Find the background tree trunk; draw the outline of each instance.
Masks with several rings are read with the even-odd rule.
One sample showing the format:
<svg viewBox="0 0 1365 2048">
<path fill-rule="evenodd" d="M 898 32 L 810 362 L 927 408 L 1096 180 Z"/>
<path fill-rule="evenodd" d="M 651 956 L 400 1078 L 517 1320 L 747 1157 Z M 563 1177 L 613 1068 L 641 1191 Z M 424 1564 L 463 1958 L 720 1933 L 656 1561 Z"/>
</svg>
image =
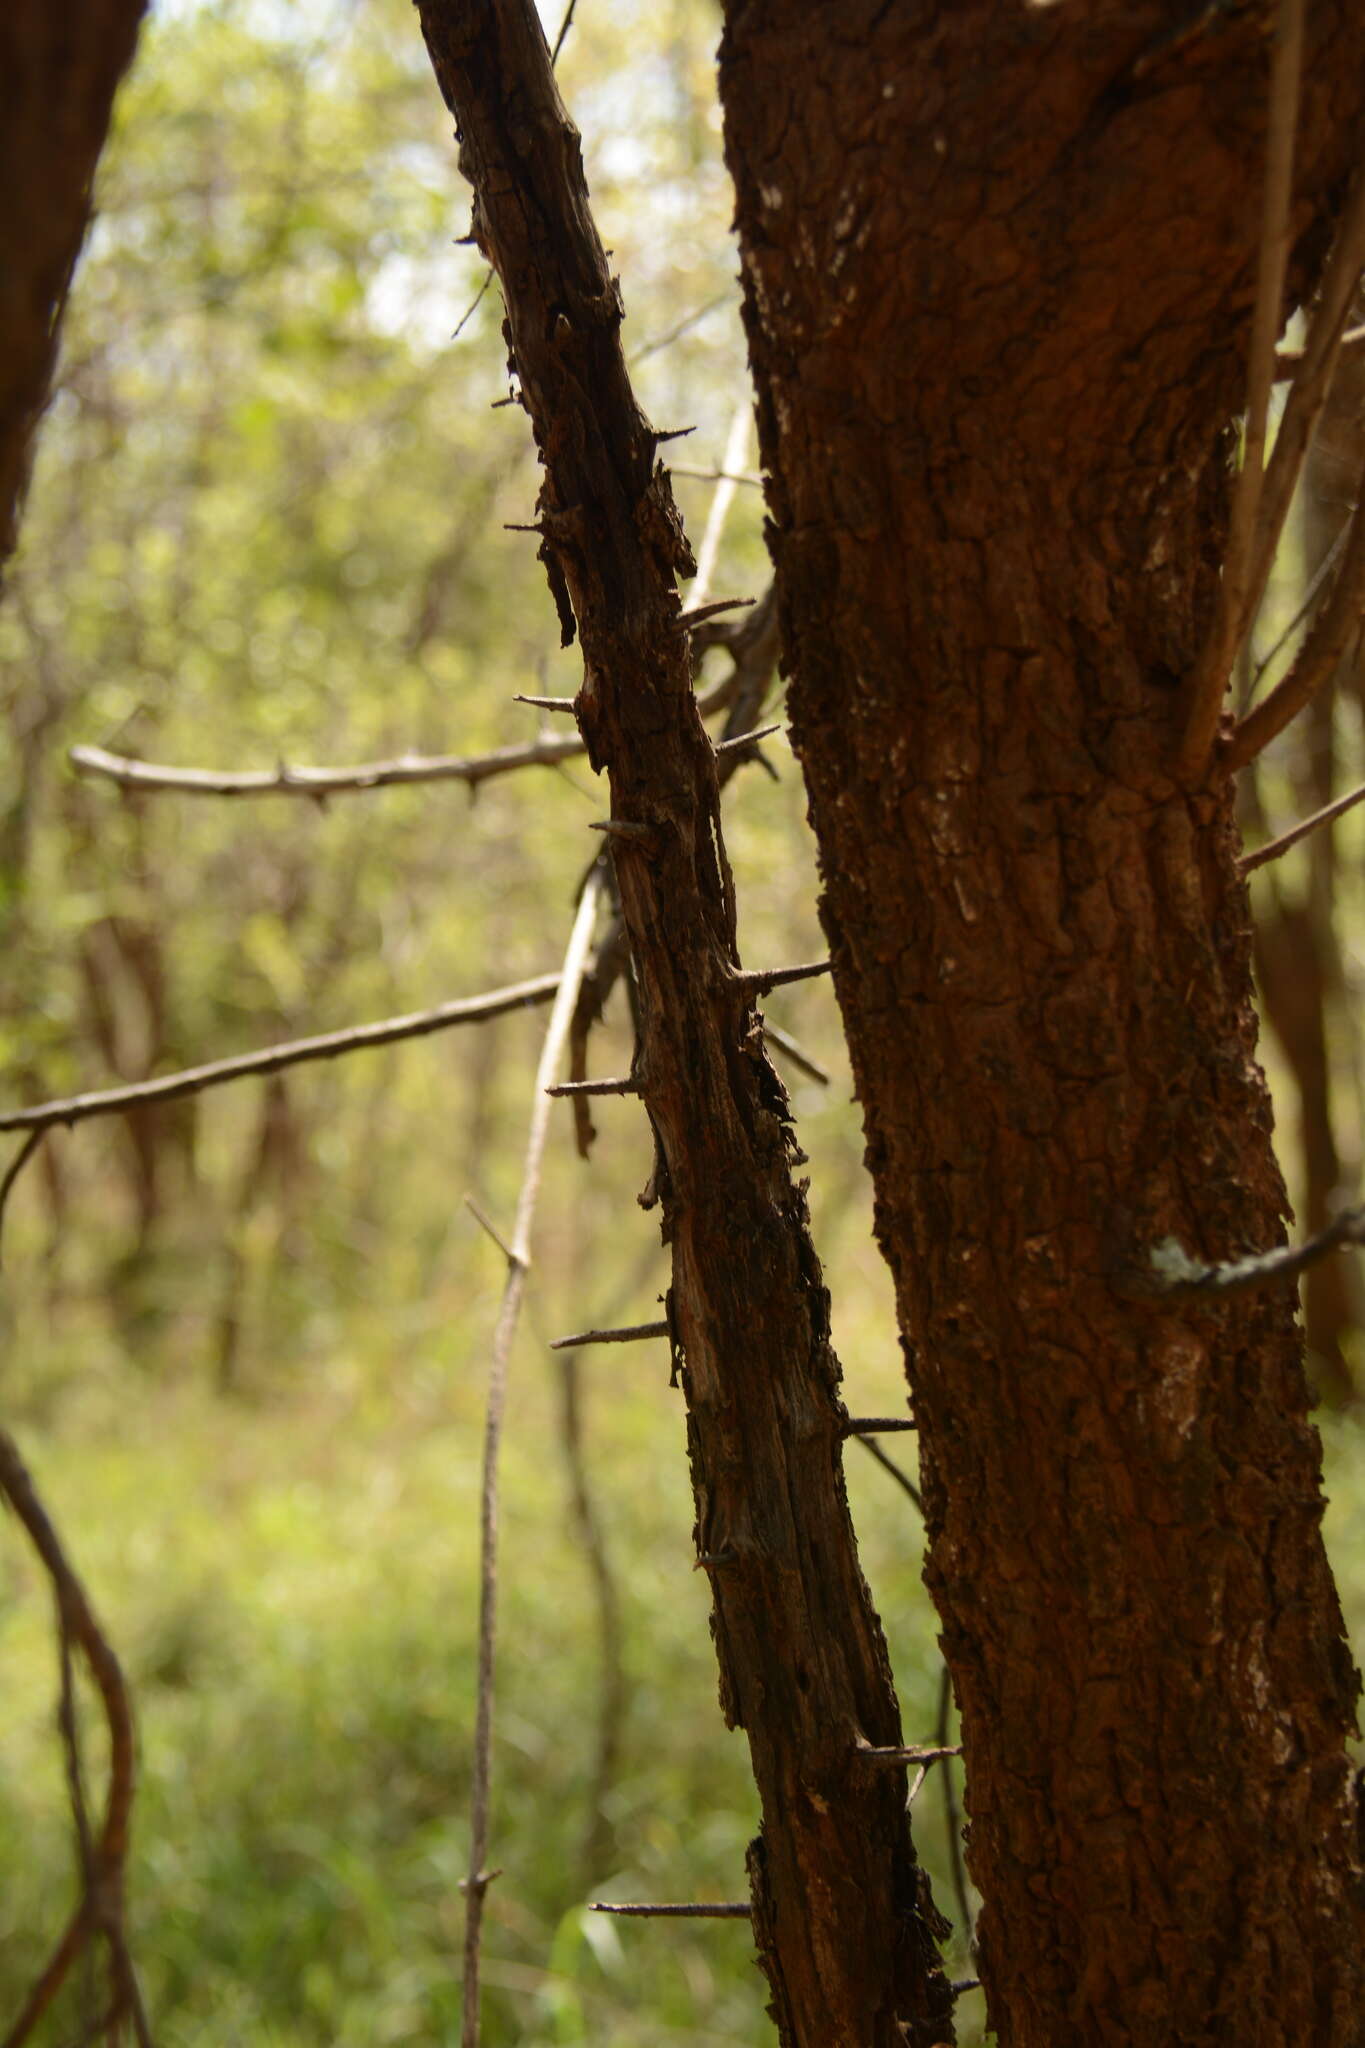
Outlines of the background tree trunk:
<svg viewBox="0 0 1365 2048">
<path fill-rule="evenodd" d="M 88 222 L 95 166 L 107 132 L 115 89 L 131 57 L 146 0 L 8 0 L 0 19 L 0 244 L 0 571 L 13 550 L 34 429 L 46 401 L 66 293 Z"/>
<path fill-rule="evenodd" d="M 730 0 L 721 71 L 797 744 L 822 852 L 825 916 L 864 1112 L 881 1243 L 894 1271 L 923 1454 L 933 1588 L 963 1719 L 982 1955 L 992 2023 L 1004 2044 L 1347 2043 L 1365 2040 L 1356 1793 L 1344 1750 L 1357 1688 L 1319 1535 L 1320 1481 L 1291 1300 L 1283 1294 L 1176 1312 L 1134 1304 L 1122 1279 L 1168 1233 L 1198 1256 L 1222 1258 L 1279 1238 L 1284 1204 L 1250 1009 L 1248 918 L 1228 789 L 1184 793 L 1167 772 L 1186 712 L 1183 684 L 1209 619 L 1254 274 L 1267 63 L 1258 23 L 1241 10 L 1176 37 L 1169 6 L 845 5 L 838 21 L 795 0 Z M 1334 194 L 1359 144 L 1365 38 L 1358 15 L 1313 9 L 1298 171 L 1296 290 L 1308 284 Z"/>
</svg>

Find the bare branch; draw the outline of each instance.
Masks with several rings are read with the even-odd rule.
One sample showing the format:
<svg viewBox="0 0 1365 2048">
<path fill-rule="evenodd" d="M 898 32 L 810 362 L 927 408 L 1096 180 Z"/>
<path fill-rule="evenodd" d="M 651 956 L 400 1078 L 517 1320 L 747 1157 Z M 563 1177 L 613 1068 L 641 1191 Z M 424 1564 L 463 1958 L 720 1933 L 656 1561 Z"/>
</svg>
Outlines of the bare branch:
<svg viewBox="0 0 1365 2048">
<path fill-rule="evenodd" d="M 505 747 L 480 756 L 407 756 L 338 768 L 292 767 L 282 763 L 274 770 L 220 771 L 167 766 L 115 755 L 97 747 L 77 746 L 69 751 L 70 764 L 81 774 L 110 780 L 126 790 L 235 798 L 268 795 L 321 798 L 394 786 L 459 781 L 472 788 L 493 777 L 532 766 L 555 766 L 584 752 L 583 742 L 576 734 L 544 735 L 531 742 Z"/>
<path fill-rule="evenodd" d="M 823 1086 L 827 1086 L 830 1078 L 828 1072 L 804 1050 L 796 1039 L 765 1019 L 764 1031 L 765 1039 L 791 1063 L 796 1069 Z"/>
<path fill-rule="evenodd" d="M 547 1091 L 552 1097 L 597 1096 L 619 1096 L 638 1095 L 639 1083 L 630 1076 L 599 1079 L 585 1079 L 556 1084 Z"/>
<path fill-rule="evenodd" d="M 954 1888 L 962 1923 L 973 1961 L 977 1960 L 977 1944 L 962 1843 L 962 1822 L 949 1755 L 948 1733 L 952 1698 L 951 1672 L 945 1660 L 941 1676 L 936 1743 L 945 1754 L 943 1774 L 945 1823 Z M 962 1985 L 954 1985 L 954 1992 L 975 1987 L 975 1980 L 966 1980 Z"/>
<path fill-rule="evenodd" d="M 1292 384 L 1267 468 L 1258 520 L 1256 557 L 1251 583 L 1256 605 L 1263 594 L 1309 443 L 1327 396 L 1341 351 L 1346 325 L 1365 261 L 1365 168 L 1363 164 L 1354 178 L 1309 323 L 1302 362 Z"/>
<path fill-rule="evenodd" d="M 0 1181 L 0 1235 L 2 1235 L 4 1218 L 9 1197 L 23 1170 L 38 1149 L 44 1135 L 44 1129 L 39 1127 L 32 1130 L 19 1148 Z"/>
<path fill-rule="evenodd" d="M 666 1319 L 633 1326 L 590 1329 L 553 1340 L 549 1348 L 554 1351 L 586 1348 L 593 1345 L 641 1341 L 669 1335 L 669 1325 Z"/>
<path fill-rule="evenodd" d="M 895 1463 L 872 1437 L 860 1432 L 850 1433 L 852 1437 L 895 1481 L 908 1496 L 917 1512 L 923 1515 L 923 1500 L 919 1490 L 900 1466 Z"/>
<path fill-rule="evenodd" d="M 1226 767 L 1235 771 L 1257 756 L 1292 720 L 1331 677 L 1354 637 L 1358 639 L 1365 616 L 1365 520 L 1359 507 L 1365 498 L 1365 478 L 1363 474 L 1357 488 L 1357 503 L 1341 567 L 1289 671 L 1261 703 L 1255 706 L 1235 727 L 1223 756 Z"/>
<path fill-rule="evenodd" d="M 132 1712 L 120 1664 L 99 1624 L 12 1438 L 0 1429 L 0 1490 L 25 1530 L 54 1588 L 64 1664 L 73 1645 L 82 1653 L 99 1693 L 109 1737 L 109 1772 L 104 1815 L 97 1840 L 82 1843 L 82 1896 L 70 1920 L 5 2039 L 2 2048 L 19 2048 L 53 2002 L 78 1954 L 90 1938 L 100 1935 L 108 1946 L 113 1997 L 112 2023 L 129 2017 L 140 2045 L 149 2048 L 150 2036 L 126 1943 L 123 1890 L 134 1790 L 135 1756 Z M 72 1789 L 78 1829 L 83 1823 L 83 1802 Z"/>
<path fill-rule="evenodd" d="M 480 1023 L 507 1013 L 552 1001 L 561 985 L 561 975 L 551 974 L 403 1016 L 278 1044 L 260 1051 L 233 1056 L 124 1087 L 96 1091 L 0 1113 L 0 1132 L 16 1130 L 41 1131 L 57 1125 L 70 1126 L 90 1118 L 122 1113 L 131 1108 L 170 1101 L 249 1076 L 268 1075 L 294 1065 L 370 1049 L 465 1024 Z"/>
<path fill-rule="evenodd" d="M 505 1408 L 509 1358 L 530 1264 L 530 1241 L 552 1108 L 548 1093 L 559 1067 L 589 953 L 600 894 L 600 873 L 593 871 L 582 890 L 536 1074 L 522 1181 L 507 1260 L 507 1277 L 492 1345 L 482 1464 L 480 1535 L 480 1597 L 476 1718 L 472 1766 L 470 1864 L 464 1887 L 466 1911 L 462 1983 L 464 2048 L 477 2048 L 480 2032 L 480 1975 L 483 1905 L 492 1874 L 485 1869 L 490 1811 L 492 1731 L 497 1604 L 498 1467 Z"/>
<path fill-rule="evenodd" d="M 1265 445 L 1290 243 L 1293 157 L 1301 84 L 1305 0 L 1279 0 L 1271 75 L 1266 164 L 1257 289 L 1248 361 L 1248 391 L 1243 462 L 1235 490 L 1217 614 L 1191 679 L 1189 716 L 1176 767 L 1181 778 L 1193 783 L 1203 776 L 1212 751 L 1226 685 L 1237 650 L 1258 605 L 1261 592 L 1253 582 L 1258 515 L 1265 472 Z"/>
<path fill-rule="evenodd" d="M 1240 872 L 1245 875 L 1281 857 L 1311 833 L 1330 824 L 1353 808 L 1365 798 L 1365 782 L 1346 794 L 1323 807 L 1275 839 L 1241 858 L 1239 865 Z"/>
<path fill-rule="evenodd" d="M 1365 1246 L 1365 1207 L 1344 1210 L 1330 1225 L 1298 1246 L 1281 1246 L 1237 1260 L 1211 1265 L 1193 1259 L 1174 1238 L 1167 1238 L 1152 1249 L 1146 1269 L 1119 1275 L 1116 1283 L 1128 1296 L 1173 1304 L 1201 1298 L 1219 1299 L 1283 1281 L 1296 1280 L 1301 1273 L 1344 1246 Z"/>
<path fill-rule="evenodd" d="M 579 734 L 541 735 L 532 741 L 508 746 L 480 755 L 410 755 L 337 768 L 279 765 L 273 770 L 219 771 L 146 762 L 83 744 L 68 750 L 71 766 L 82 776 L 108 780 L 129 791 L 229 798 L 283 796 L 319 799 L 389 787 L 454 782 L 474 788 L 501 775 L 536 766 L 556 767 L 587 752 Z M 734 600 L 681 617 L 680 624 L 690 629 L 697 658 L 710 646 L 738 642 L 748 620 L 718 625 L 717 615 L 736 606 L 757 608 L 754 600 Z M 697 696 L 697 709 L 704 717 L 727 707 L 734 690 L 734 678 L 726 675 Z M 521 698 L 516 701 L 572 711 L 574 700 Z"/>
<path fill-rule="evenodd" d="M 746 996 L 760 996 L 778 987 L 821 976 L 831 971 L 831 961 L 822 961 L 765 970 L 736 970 L 731 977 L 731 985 L 744 992 Z"/>
<path fill-rule="evenodd" d="M 748 1901 L 705 1903 L 622 1903 L 594 1901 L 589 1904 L 589 1911 L 623 1917 L 662 1918 L 712 1918 L 749 1919 L 752 1913 Z"/>
<path fill-rule="evenodd" d="M 913 1417 L 852 1417 L 845 1422 L 844 1431 L 845 1436 L 864 1436 L 887 1433 L 914 1431 L 918 1427 Z"/>
</svg>

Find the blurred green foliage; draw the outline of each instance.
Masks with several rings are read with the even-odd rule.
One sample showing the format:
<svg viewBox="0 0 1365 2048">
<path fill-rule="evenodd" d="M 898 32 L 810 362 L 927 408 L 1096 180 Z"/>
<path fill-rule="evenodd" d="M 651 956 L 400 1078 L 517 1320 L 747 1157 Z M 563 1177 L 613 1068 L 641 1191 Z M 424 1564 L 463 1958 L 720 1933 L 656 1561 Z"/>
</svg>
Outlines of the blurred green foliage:
<svg viewBox="0 0 1365 2048">
<path fill-rule="evenodd" d="M 0 1036 L 9 1096 L 38 1100 L 474 992 L 557 965 L 601 797 L 584 765 L 489 783 L 301 801 L 130 800 L 68 771 L 64 749 L 79 740 L 176 763 L 230 768 L 491 748 L 535 731 L 514 691 L 571 694 L 577 683 L 526 535 L 538 478 L 525 417 L 509 406 L 497 294 L 482 287 L 449 130 L 406 0 L 241 5 L 170 5 L 152 22 L 120 106 L 0 633 L 0 705 L 10 744 L 0 778 Z M 222 1091 L 146 1118 L 53 1135 L 11 1205 L 1 1317 L 5 1403 L 137 1689 L 143 1765 L 131 1898 L 135 1945 L 162 2044 L 358 2044 L 455 2040 L 474 1640 L 476 1467 L 486 1353 L 502 1272 L 460 1198 L 511 1214 L 540 1019 L 535 1015 Z M 573 1158 L 567 1109 L 547 1178 L 507 1456 L 494 1859 L 488 1943 L 489 2041 L 715 2044 L 766 2040 L 762 1989 L 738 1926 L 615 1924 L 584 1912 L 588 1896 L 736 1897 L 755 1808 L 741 1743 L 720 1725 L 676 1396 L 653 1351 L 585 1358 L 588 1459 L 622 1595 L 628 1708 L 623 1753 L 600 1815 L 591 1810 L 600 1658 L 591 1577 L 570 1512 L 552 1334 L 611 1314 L 651 1314 L 665 1274 L 655 1223 L 634 1204 L 650 1158 L 637 1110 L 604 1102 L 592 1166 Z M 708 0 L 582 5 L 560 67 L 626 297 L 636 379 L 657 425 L 695 425 L 684 466 L 715 470 L 745 384 L 711 58 L 717 18 Z M 13 2011 L 72 1895 L 45 1585 L 12 1532 L 0 1557 L 0 1640 L 9 1710 L 0 1768 L 0 2012 Z M 829 1091 L 792 1076 L 852 1409 L 885 1413 L 904 1401 L 887 1279 L 872 1244 L 857 1125 L 830 992 L 816 984 L 773 997 L 771 1012 L 832 1069 Z M 797 776 L 778 742 L 779 784 L 746 770 L 727 801 L 747 960 L 758 965 L 818 950 L 813 864 Z M 933 1737 L 939 1664 L 909 1504 L 857 1456 L 848 1479 L 913 1741 Z M 739 490 L 716 587 L 755 592 L 765 579 L 758 492 Z M 1360 1622 L 1365 1499 L 1336 1424 L 1346 1596 Z M 934 1778 L 915 1811 L 941 1905 L 953 1913 Z M 677 491 L 695 537 L 715 485 L 683 474 Z M 623 1019 L 611 1017 L 594 1052 L 599 1072 L 629 1056 Z"/>
</svg>

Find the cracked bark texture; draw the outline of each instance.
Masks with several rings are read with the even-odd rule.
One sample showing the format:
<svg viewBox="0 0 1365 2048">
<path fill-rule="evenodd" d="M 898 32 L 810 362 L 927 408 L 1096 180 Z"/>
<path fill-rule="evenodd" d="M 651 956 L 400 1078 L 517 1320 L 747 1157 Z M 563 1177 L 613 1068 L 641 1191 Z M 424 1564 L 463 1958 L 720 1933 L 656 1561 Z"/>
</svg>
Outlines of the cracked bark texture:
<svg viewBox="0 0 1365 2048">
<path fill-rule="evenodd" d="M 62 310 L 88 221 L 94 170 L 107 133 L 115 89 L 132 55 L 146 0 L 8 0 L 0 13 L 0 290 L 0 573 L 14 548 L 34 433 L 48 395 Z"/>
<path fill-rule="evenodd" d="M 1320 1473 L 1291 1301 L 1283 1295 L 1161 1313 L 1124 1295 L 1122 1269 L 1168 1233 L 1207 1260 L 1280 1241 L 1284 1204 L 1250 1010 L 1248 914 L 1227 786 L 1182 793 L 1167 772 L 1187 711 L 1184 682 L 1211 616 L 1255 273 L 1268 66 L 1263 9 L 1091 4 L 727 0 L 721 71 L 795 740 L 821 849 L 824 912 L 863 1110 L 881 1245 L 894 1273 L 923 1457 L 932 1588 L 962 1716 L 990 2022 L 1006 2048 L 1365 2042 L 1361 1855 L 1355 1784 L 1345 1753 L 1358 1689 L 1320 1536 Z M 1365 21 L 1356 8 L 1313 6 L 1296 182 L 1293 293 L 1310 291 L 1344 181 L 1363 144 Z"/>
<path fill-rule="evenodd" d="M 899 1717 L 879 1624 L 859 1568 L 842 1478 L 842 1411 L 823 1280 L 811 1242 L 786 1097 L 763 1052 L 761 1024 L 740 975 L 732 886 L 721 835 L 715 755 L 697 714 L 675 580 L 692 566 L 652 431 L 631 393 L 620 346 L 621 300 L 591 218 L 577 134 L 558 99 L 542 31 L 529 0 L 418 0 L 437 80 L 459 124 L 461 166 L 475 188 L 473 233 L 502 280 L 510 356 L 545 468 L 538 509 L 544 560 L 566 639 L 580 635 L 586 668 L 577 711 L 594 766 L 608 768 L 619 893 L 638 989 L 637 1081 L 658 1143 L 655 1185 L 673 1261 L 672 1318 L 680 1341 L 699 1562 L 709 1573 L 724 1714 L 747 1735 L 764 1821 L 749 1858 L 754 1933 L 782 2040 L 808 2048 L 835 2042 L 892 2048 L 952 2041 L 951 1994 L 934 1952 L 938 1921 L 910 1841 L 903 1770 L 861 1757 L 858 1743 L 899 1744 Z"/>
</svg>

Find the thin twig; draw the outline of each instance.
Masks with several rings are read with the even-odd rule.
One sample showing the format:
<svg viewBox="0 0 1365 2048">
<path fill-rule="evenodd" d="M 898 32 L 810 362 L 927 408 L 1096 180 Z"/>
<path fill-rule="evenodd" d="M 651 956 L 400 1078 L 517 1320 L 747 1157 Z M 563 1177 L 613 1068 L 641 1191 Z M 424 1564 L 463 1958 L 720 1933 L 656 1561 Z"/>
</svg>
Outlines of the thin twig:
<svg viewBox="0 0 1365 2048">
<path fill-rule="evenodd" d="M 751 430 L 752 400 L 746 397 L 737 405 L 733 414 L 716 490 L 713 495 L 701 544 L 696 557 L 697 569 L 692 592 L 692 602 L 694 609 L 702 606 L 712 585 L 725 525 L 735 494 L 736 486 L 730 474 L 741 469 L 747 452 Z"/>
<path fill-rule="evenodd" d="M 662 335 L 644 343 L 626 358 L 629 365 L 633 365 L 667 348 L 716 310 L 731 303 L 734 294 L 728 291 L 714 297 L 684 317 Z M 694 474 L 687 471 L 674 471 L 675 474 Z M 711 472 L 702 472 L 708 478 Z"/>
<path fill-rule="evenodd" d="M 900 1467 L 886 1454 L 872 1437 L 861 1433 L 851 1433 L 853 1438 L 897 1483 L 907 1495 L 918 1512 L 923 1515 L 923 1500 L 919 1490 Z"/>
<path fill-rule="evenodd" d="M 45 1133 L 41 1126 L 32 1130 L 19 1148 L 0 1181 L 0 1237 L 3 1232 L 3 1224 L 8 1200 L 24 1168 L 37 1150 Z"/>
<path fill-rule="evenodd" d="M 951 1764 L 945 1757 L 943 1773 L 945 1822 L 953 1884 L 970 1953 L 974 1962 L 977 1956 L 975 1924 L 971 1906 L 962 1840 L 962 1819 Z M 951 1674 L 945 1661 L 941 1675 L 936 1740 L 936 1746 L 945 1752 L 949 1750 L 948 1736 L 952 1696 Z"/>
<path fill-rule="evenodd" d="M 578 0 L 569 0 L 551 51 L 551 65 L 556 65 L 573 22 Z"/>
<path fill-rule="evenodd" d="M 721 469 L 707 469 L 678 465 L 669 465 L 672 476 L 701 481 L 725 482 L 762 489 L 764 481 L 761 475 L 744 472 L 732 472 Z"/>
<path fill-rule="evenodd" d="M 1308 582 L 1300 602 L 1292 616 L 1263 655 L 1256 662 L 1249 681 L 1240 694 L 1238 706 L 1239 718 L 1246 715 L 1257 690 L 1282 649 L 1313 610 L 1320 590 L 1336 566 L 1353 522 L 1348 514 Z M 1243 641 L 1243 651 L 1249 648 L 1249 638 Z"/>
<path fill-rule="evenodd" d="M 632 1075 L 599 1079 L 585 1079 L 555 1084 L 547 1091 L 552 1097 L 597 1096 L 620 1096 L 637 1095 L 640 1091 L 638 1082 Z"/>
<path fill-rule="evenodd" d="M 792 1066 L 822 1086 L 828 1086 L 830 1074 L 809 1054 L 801 1046 L 795 1038 L 766 1019 L 764 1025 L 764 1037 L 775 1049 L 785 1056 Z"/>
<path fill-rule="evenodd" d="M 844 1435 L 849 1436 L 860 1436 L 912 1431 L 918 1427 L 914 1417 L 849 1417 L 844 1426 Z"/>
<path fill-rule="evenodd" d="M 1329 825 L 1365 799 L 1365 782 L 1323 807 L 1275 839 L 1241 858 L 1238 865 L 1241 873 L 1245 875 L 1281 857 L 1303 839 L 1320 828 Z"/>
<path fill-rule="evenodd" d="M 507 1261 L 507 1277 L 492 1344 L 482 1463 L 480 1533 L 480 1593 L 476 1714 L 472 1766 L 469 1875 L 464 1884 L 466 1911 L 463 1963 L 462 2048 L 478 2048 L 480 2032 L 480 1974 L 483 1907 L 491 1874 L 486 1868 L 490 1806 L 492 1730 L 497 1604 L 498 1467 L 510 1353 L 530 1264 L 530 1241 L 552 1108 L 547 1092 L 558 1070 L 591 945 L 600 892 L 600 871 L 593 871 L 582 890 L 536 1074 L 523 1174 Z"/>
<path fill-rule="evenodd" d="M 1363 164 L 1356 172 L 1308 326 L 1302 364 L 1292 384 L 1267 466 L 1258 519 L 1257 550 L 1251 584 L 1257 603 L 1266 586 L 1309 443 L 1327 397 L 1341 351 L 1346 324 L 1365 261 L 1365 168 Z"/>
<path fill-rule="evenodd" d="M 1358 640 L 1365 617 L 1365 517 L 1360 509 L 1365 500 L 1365 477 L 1362 473 L 1357 490 L 1357 503 L 1341 567 L 1290 669 L 1272 691 L 1239 722 L 1229 740 L 1223 758 L 1228 770 L 1238 770 L 1264 750 L 1330 679 L 1354 638 Z"/>
<path fill-rule="evenodd" d="M 554 1351 L 586 1348 L 593 1345 L 639 1341 L 669 1335 L 669 1326 L 666 1318 L 654 1322 L 616 1328 L 597 1328 L 575 1333 L 553 1340 L 549 1348 Z"/>
<path fill-rule="evenodd" d="M 474 297 L 458 321 L 450 337 L 452 342 L 458 338 L 478 308 L 493 282 L 494 272 L 490 265 Z"/>
<path fill-rule="evenodd" d="M 748 1901 L 705 1903 L 623 1903 L 591 1901 L 589 1911 L 623 1917 L 662 1918 L 710 1918 L 747 1919 L 751 1918 L 751 1907 Z"/>
<path fill-rule="evenodd" d="M 25 1530 L 52 1583 L 66 1656 L 74 1643 L 84 1657 L 101 1699 L 109 1737 L 109 1776 L 103 1820 L 82 1875 L 82 1897 L 4 2041 L 3 2048 L 19 2048 L 49 2008 L 87 1939 L 101 1934 L 109 1949 L 115 2019 L 130 2018 L 141 2048 L 149 2048 L 150 2035 L 127 1949 L 123 1923 L 123 1890 L 134 1789 L 134 1737 L 131 1707 L 119 1662 L 99 1624 L 12 1438 L 0 1429 L 0 1490 Z"/>
<path fill-rule="evenodd" d="M 553 1000 L 561 984 L 561 975 L 551 974 L 403 1016 L 292 1041 L 118 1088 L 96 1091 L 0 1113 L 0 1132 L 15 1130 L 41 1131 L 57 1125 L 73 1125 L 90 1118 L 121 1113 L 131 1108 L 169 1101 L 249 1076 L 268 1075 L 297 1064 L 374 1048 L 465 1024 L 478 1023 Z"/>
<path fill-rule="evenodd" d="M 1197 782 L 1205 772 L 1212 751 L 1227 681 L 1238 648 L 1262 595 L 1253 580 L 1258 516 L 1265 473 L 1265 447 L 1292 227 L 1291 213 L 1294 146 L 1301 87 L 1305 0 L 1279 0 L 1271 73 L 1266 162 L 1256 298 L 1248 357 L 1248 390 L 1243 462 L 1234 493 L 1218 606 L 1214 623 L 1191 677 L 1189 714 L 1176 768 L 1183 781 Z"/>
<path fill-rule="evenodd" d="M 562 1440 L 569 1483 L 570 1509 L 588 1566 L 596 1609 L 600 1675 L 594 1764 L 580 1857 L 583 1886 L 598 1883 L 612 1864 L 615 1829 L 608 1810 L 618 1770 L 629 1698 L 619 1582 L 595 1497 L 585 1442 L 580 1361 L 575 1351 L 566 1351 L 556 1361 Z M 636 1294 L 656 1265 L 657 1251 L 651 1246 L 620 1289 L 623 1303 Z"/>
</svg>

